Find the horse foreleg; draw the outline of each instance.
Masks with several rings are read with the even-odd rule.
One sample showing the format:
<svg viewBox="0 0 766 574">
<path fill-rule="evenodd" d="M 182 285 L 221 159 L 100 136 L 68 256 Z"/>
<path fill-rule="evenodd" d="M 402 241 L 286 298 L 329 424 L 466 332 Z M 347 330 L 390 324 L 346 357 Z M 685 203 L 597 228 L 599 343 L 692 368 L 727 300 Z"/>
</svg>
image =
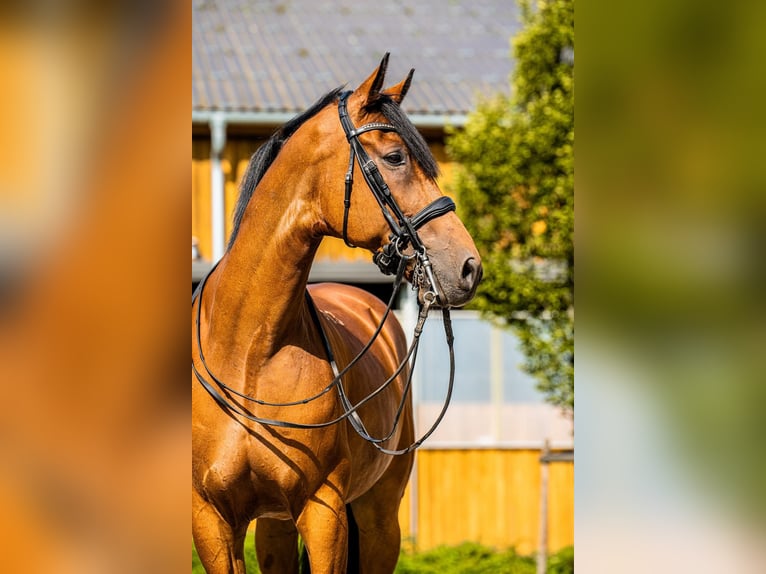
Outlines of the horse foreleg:
<svg viewBox="0 0 766 574">
<path fill-rule="evenodd" d="M 203 499 L 193 487 L 192 492 L 192 531 L 194 543 L 199 557 L 202 564 L 208 574 L 246 574 L 244 558 L 244 540 L 246 532 L 246 525 L 235 529 L 220 515 L 213 505 Z"/>
<path fill-rule="evenodd" d="M 348 530 L 344 499 L 340 485 L 345 484 L 345 480 L 338 480 L 338 476 L 331 475 L 306 503 L 297 521 L 297 527 L 307 549 L 312 574 L 342 574 L 346 572 Z"/>
<path fill-rule="evenodd" d="M 255 535 L 256 549 L 260 570 L 263 574 L 298 574 L 298 553 L 297 540 L 298 534 L 294 523 L 289 520 L 279 520 L 267 518 L 259 518 L 256 522 L 256 530 Z"/>
</svg>

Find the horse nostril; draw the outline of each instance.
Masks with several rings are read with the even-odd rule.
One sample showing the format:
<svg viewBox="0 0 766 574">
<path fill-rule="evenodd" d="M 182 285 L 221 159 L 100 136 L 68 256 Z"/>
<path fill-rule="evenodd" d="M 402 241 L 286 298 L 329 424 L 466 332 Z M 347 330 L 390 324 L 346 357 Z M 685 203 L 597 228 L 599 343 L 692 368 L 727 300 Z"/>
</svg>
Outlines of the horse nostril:
<svg viewBox="0 0 766 574">
<path fill-rule="evenodd" d="M 464 262 L 461 275 L 461 282 L 463 287 L 467 290 L 472 290 L 477 284 L 482 272 L 481 265 L 475 258 L 471 257 Z"/>
</svg>

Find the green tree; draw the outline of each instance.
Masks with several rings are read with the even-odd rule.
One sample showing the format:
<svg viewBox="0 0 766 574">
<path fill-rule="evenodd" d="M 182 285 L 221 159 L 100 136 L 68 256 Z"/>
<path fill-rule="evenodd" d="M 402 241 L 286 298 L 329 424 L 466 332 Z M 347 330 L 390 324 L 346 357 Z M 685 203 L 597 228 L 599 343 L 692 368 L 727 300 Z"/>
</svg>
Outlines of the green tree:
<svg viewBox="0 0 766 574">
<path fill-rule="evenodd" d="M 574 267 L 573 233 L 574 217 L 574 0 L 539 0 L 533 8 L 529 0 L 520 0 L 523 28 L 512 42 L 515 64 L 510 97 L 499 96 L 481 103 L 461 130 L 449 130 L 448 151 L 459 164 L 454 185 L 460 212 L 482 255 L 485 274 L 474 306 L 512 328 L 518 334 L 526 360 L 523 368 L 534 377 L 550 402 L 572 412 L 574 402 Z"/>
</svg>

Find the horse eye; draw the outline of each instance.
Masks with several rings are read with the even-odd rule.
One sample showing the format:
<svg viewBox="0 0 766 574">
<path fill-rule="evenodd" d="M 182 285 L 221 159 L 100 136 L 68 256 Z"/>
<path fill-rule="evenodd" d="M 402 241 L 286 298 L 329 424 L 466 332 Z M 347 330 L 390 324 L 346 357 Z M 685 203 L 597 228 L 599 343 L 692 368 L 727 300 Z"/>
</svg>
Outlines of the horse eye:
<svg viewBox="0 0 766 574">
<path fill-rule="evenodd" d="M 387 163 L 394 166 L 401 165 L 404 163 L 404 157 L 402 153 L 398 152 L 393 152 L 383 157 Z"/>
</svg>

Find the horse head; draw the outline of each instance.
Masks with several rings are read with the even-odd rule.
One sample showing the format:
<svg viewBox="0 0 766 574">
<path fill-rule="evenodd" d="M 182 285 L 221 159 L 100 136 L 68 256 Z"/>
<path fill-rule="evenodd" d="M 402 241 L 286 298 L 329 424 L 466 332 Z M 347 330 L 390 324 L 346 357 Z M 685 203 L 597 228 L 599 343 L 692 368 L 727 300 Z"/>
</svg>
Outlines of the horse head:
<svg viewBox="0 0 766 574">
<path fill-rule="evenodd" d="M 387 53 L 378 67 L 356 90 L 341 95 L 339 105 L 340 120 L 335 116 L 333 141 L 350 149 L 350 156 L 345 156 L 347 168 L 345 188 L 334 181 L 323 202 L 323 211 L 329 234 L 344 238 L 347 244 L 366 248 L 376 255 L 376 262 L 384 269 L 381 260 L 389 262 L 388 273 L 393 273 L 400 258 L 409 259 L 406 278 L 416 282 L 421 300 L 429 290 L 437 295 L 442 305 L 452 307 L 464 305 L 473 297 L 482 275 L 481 259 L 472 239 L 454 211 L 454 203 L 443 195 L 437 183 L 438 166 L 425 140 L 399 107 L 411 84 L 414 69 L 399 83 L 388 88 L 383 88 L 388 59 Z M 424 279 L 422 262 L 426 263 L 429 281 Z"/>
</svg>

